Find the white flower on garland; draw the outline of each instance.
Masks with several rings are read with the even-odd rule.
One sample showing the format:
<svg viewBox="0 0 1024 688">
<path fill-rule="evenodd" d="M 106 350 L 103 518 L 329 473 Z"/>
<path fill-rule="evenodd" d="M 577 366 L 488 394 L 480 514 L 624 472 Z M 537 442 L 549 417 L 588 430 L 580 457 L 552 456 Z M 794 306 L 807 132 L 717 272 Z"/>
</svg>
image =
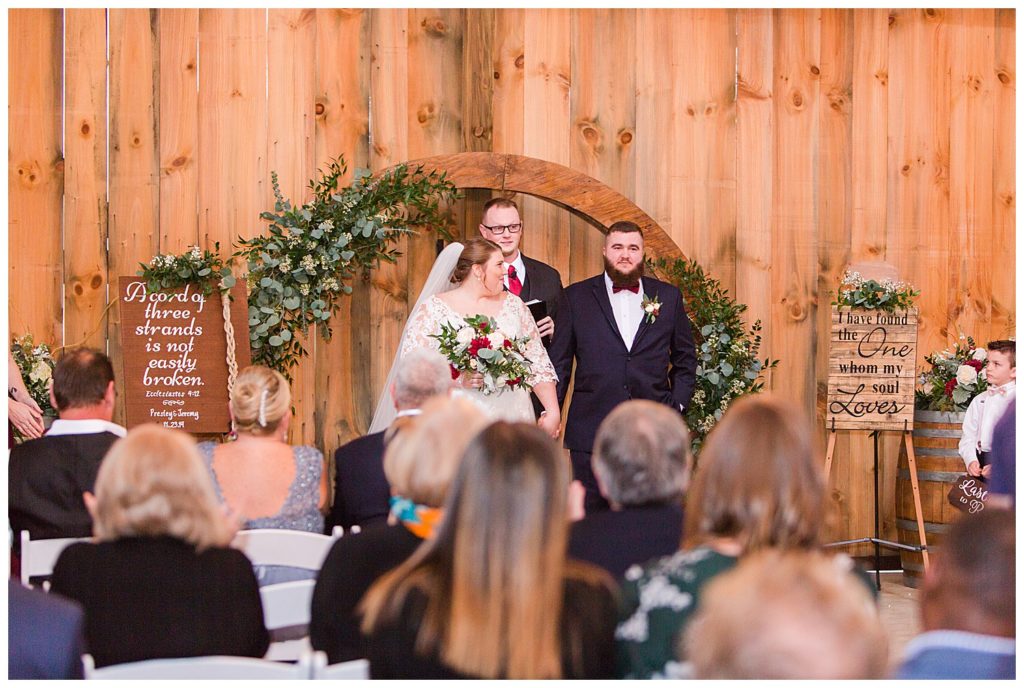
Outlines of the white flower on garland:
<svg viewBox="0 0 1024 688">
<path fill-rule="evenodd" d="M 50 366 L 44 361 L 39 361 L 34 366 L 29 376 L 33 382 L 46 382 L 50 380 L 52 373 Z"/>
<path fill-rule="evenodd" d="M 987 351 L 983 348 L 979 347 L 973 352 L 972 359 L 980 361 L 985 361 L 987 358 Z"/>
</svg>

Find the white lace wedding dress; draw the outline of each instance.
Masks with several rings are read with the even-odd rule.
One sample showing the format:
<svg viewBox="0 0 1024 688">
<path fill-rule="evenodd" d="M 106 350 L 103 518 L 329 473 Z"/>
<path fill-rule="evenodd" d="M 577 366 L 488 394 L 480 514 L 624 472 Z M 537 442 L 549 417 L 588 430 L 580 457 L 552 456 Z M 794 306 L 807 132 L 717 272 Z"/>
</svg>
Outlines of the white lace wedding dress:
<svg viewBox="0 0 1024 688">
<path fill-rule="evenodd" d="M 520 298 L 509 293 L 495 319 L 498 328 L 515 337 L 530 337 L 525 349 L 525 355 L 531 362 L 531 369 L 526 381 L 532 386 L 542 382 L 557 382 L 557 377 L 543 344 L 535 322 L 529 310 Z M 441 333 L 441 323 L 450 323 L 457 328 L 465 324 L 464 319 L 478 314 L 460 314 L 435 295 L 423 302 L 415 311 L 404 337 L 400 355 L 404 355 L 417 348 L 425 347 L 438 351 L 438 341 L 429 335 Z M 501 420 L 535 422 L 535 415 L 529 391 L 525 389 L 510 390 L 495 394 L 486 395 L 479 391 L 457 387 L 454 393 L 468 396 L 475 401 L 493 418 Z"/>
</svg>

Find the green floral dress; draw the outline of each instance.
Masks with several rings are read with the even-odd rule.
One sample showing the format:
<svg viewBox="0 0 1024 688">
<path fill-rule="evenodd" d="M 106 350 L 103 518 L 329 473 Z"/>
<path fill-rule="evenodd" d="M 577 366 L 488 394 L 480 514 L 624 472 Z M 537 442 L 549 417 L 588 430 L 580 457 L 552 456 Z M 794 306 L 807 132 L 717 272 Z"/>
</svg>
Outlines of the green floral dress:
<svg viewBox="0 0 1024 688">
<path fill-rule="evenodd" d="M 706 582 L 735 566 L 739 559 L 718 553 L 707 547 L 700 547 L 652 561 L 644 566 L 635 565 L 626 571 L 622 585 L 622 604 L 616 634 L 619 676 L 628 679 L 651 679 L 680 678 L 681 663 L 677 660 L 676 649 L 679 637 L 697 607 L 700 593 Z"/>
</svg>

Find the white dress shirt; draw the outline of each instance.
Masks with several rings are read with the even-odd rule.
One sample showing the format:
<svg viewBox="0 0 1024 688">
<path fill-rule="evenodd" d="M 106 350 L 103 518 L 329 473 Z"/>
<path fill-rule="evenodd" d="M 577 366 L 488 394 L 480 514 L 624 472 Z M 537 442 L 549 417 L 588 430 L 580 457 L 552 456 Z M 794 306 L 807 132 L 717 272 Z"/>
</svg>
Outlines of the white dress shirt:
<svg viewBox="0 0 1024 688">
<path fill-rule="evenodd" d="M 631 349 L 635 337 L 644 315 L 642 304 L 644 292 L 641 279 L 637 294 L 627 290 L 621 290 L 617 293 L 613 293 L 613 284 L 606 271 L 604 275 L 607 293 L 610 301 L 614 317 L 620 334 L 627 348 Z"/>
<path fill-rule="evenodd" d="M 100 419 L 79 419 L 75 420 L 57 419 L 52 424 L 50 429 L 45 434 L 49 436 L 94 434 L 109 432 L 123 438 L 127 434 L 127 430 L 122 426 Z"/>
<path fill-rule="evenodd" d="M 511 262 L 504 262 L 503 264 L 505 273 L 503 279 L 506 290 L 509 288 L 509 280 L 508 269 L 510 265 L 515 268 L 516 273 L 521 285 L 525 286 L 526 276 L 526 269 L 521 252 L 518 252 L 515 260 Z"/>
<path fill-rule="evenodd" d="M 962 436 L 957 449 L 966 466 L 977 460 L 977 450 L 988 452 L 991 448 L 994 427 L 1002 416 L 1010 402 L 1015 398 L 1015 380 L 998 387 L 990 387 L 973 399 L 966 412 L 962 430 Z"/>
</svg>

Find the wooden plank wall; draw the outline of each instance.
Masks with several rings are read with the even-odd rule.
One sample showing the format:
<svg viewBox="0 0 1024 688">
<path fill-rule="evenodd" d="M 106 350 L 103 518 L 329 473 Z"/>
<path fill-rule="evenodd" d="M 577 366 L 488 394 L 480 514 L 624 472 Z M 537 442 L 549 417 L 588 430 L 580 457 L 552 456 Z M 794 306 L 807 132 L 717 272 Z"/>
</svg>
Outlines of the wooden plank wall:
<svg viewBox="0 0 1024 688">
<path fill-rule="evenodd" d="M 982 341 L 1011 334 L 1015 327 L 1015 14 L 1014 10 L 378 9 L 115 9 L 104 10 L 11 10 L 9 20 L 9 311 L 12 334 L 30 333 L 57 346 L 86 341 L 118 355 L 116 307 L 107 311 L 107 286 L 159 251 L 179 252 L 196 243 L 228 254 L 232 240 L 261 232 L 260 211 L 271 207 L 270 171 L 277 171 L 285 196 L 301 201 L 309 178 L 330 159 L 344 153 L 349 166 L 378 170 L 410 158 L 469 150 L 526 154 L 582 170 L 634 200 L 764 323 L 765 355 L 782 359 L 768 386 L 796 403 L 822 427 L 829 296 L 848 261 L 885 260 L 921 289 L 920 357 L 967 332 Z M 433 236 L 405 241 L 406 258 L 359 281 L 334 322 L 332 341 L 308 340 L 311 357 L 294 372 L 295 438 L 329 451 L 366 429 L 406 318 L 433 258 Z M 601 236 L 587 223 L 535 198 L 522 198 L 526 252 L 555 264 L 567 283 L 599 271 Z M 853 433 L 840 438 L 833 471 L 834 535 L 862 535 L 871 527 L 871 439 Z M 480 206 L 493 192 L 479 189 L 453 209 L 454 232 L 475 235 Z M 884 532 L 893 535 L 892 491 L 897 441 L 883 438 Z"/>
</svg>

